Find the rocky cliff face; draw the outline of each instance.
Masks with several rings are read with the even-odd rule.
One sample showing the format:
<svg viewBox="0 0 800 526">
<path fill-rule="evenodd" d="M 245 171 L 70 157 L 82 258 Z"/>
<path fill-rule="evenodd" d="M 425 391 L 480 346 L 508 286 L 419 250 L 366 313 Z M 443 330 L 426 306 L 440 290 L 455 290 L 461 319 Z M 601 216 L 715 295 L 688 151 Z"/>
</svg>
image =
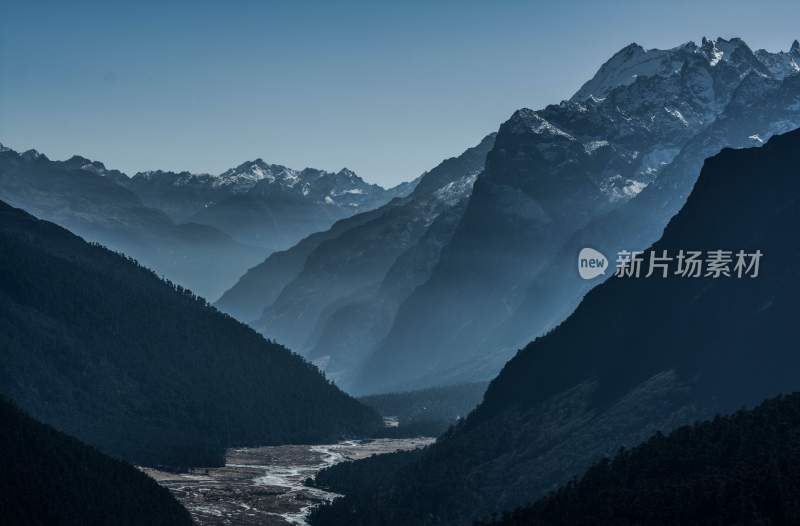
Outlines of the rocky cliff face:
<svg viewBox="0 0 800 526">
<path fill-rule="evenodd" d="M 393 318 L 396 307 L 414 287 L 425 279 L 438 258 L 439 249 L 449 238 L 478 174 L 483 168 L 485 156 L 494 142 L 494 134 L 458 157 L 449 159 L 422 176 L 415 190 L 406 198 L 393 201 L 373 213 L 365 215 L 363 221 L 352 218 L 334 226 L 331 230 L 339 233 L 328 236 L 311 251 L 303 262 L 302 270 L 286 285 L 273 303 L 267 306 L 255 326 L 265 334 L 288 345 L 315 360 L 342 382 L 363 359 L 364 355 L 384 335 Z M 330 341 L 324 336 L 335 336 L 337 341 Z"/>
<path fill-rule="evenodd" d="M 581 247 L 640 249 L 655 240 L 671 215 L 679 209 L 692 186 L 704 158 L 727 146 L 759 145 L 775 133 L 800 125 L 797 76 L 776 72 L 776 63 L 791 64 L 796 50 L 781 54 L 753 53 L 742 40 L 703 40 L 699 46 L 691 42 L 669 50 L 644 50 L 634 44 L 617 53 L 570 100 L 537 111 L 519 110 L 502 127 L 462 218 L 430 278 L 401 305 L 387 338 L 379 344 L 362 371 L 356 390 L 377 391 L 492 377 L 518 346 L 564 318 L 593 283 L 582 282 L 574 272 L 574 260 Z"/>
</svg>

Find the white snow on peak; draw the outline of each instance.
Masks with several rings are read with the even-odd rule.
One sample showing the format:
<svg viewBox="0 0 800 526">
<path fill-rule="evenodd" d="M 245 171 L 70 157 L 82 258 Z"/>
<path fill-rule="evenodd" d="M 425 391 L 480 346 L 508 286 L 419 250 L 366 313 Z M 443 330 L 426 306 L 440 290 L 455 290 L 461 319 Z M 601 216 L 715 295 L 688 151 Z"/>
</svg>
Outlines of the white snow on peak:
<svg viewBox="0 0 800 526">
<path fill-rule="evenodd" d="M 606 140 L 594 140 L 596 141 L 591 141 L 585 144 L 584 143 L 584 148 L 587 153 L 592 153 L 598 149 L 609 145 L 609 142 Z"/>
<path fill-rule="evenodd" d="M 80 166 L 80 169 L 86 171 L 99 175 L 104 176 L 107 172 L 107 171 L 102 163 L 97 163 L 89 162 Z"/>
<path fill-rule="evenodd" d="M 737 49 L 746 45 L 743 41 L 737 38 L 733 38 L 729 40 L 718 38 L 713 40 L 709 40 L 703 37 L 698 51 L 705 54 L 709 61 L 709 65 L 713 67 L 718 65 L 721 61 L 730 61 L 734 53 Z"/>
<path fill-rule="evenodd" d="M 709 60 L 709 64 L 712 66 L 716 66 L 721 60 L 724 54 L 723 52 L 715 47 L 715 48 L 711 50 Z"/>
<path fill-rule="evenodd" d="M 433 195 L 437 199 L 451 206 L 454 205 L 470 194 L 479 172 L 474 172 L 452 181 L 436 190 Z"/>
<path fill-rule="evenodd" d="M 628 180 L 626 185 L 623 188 L 623 192 L 629 197 L 633 197 L 637 195 L 648 186 L 646 183 L 640 181 L 632 180 Z"/>
<path fill-rule="evenodd" d="M 220 187 L 230 187 L 236 192 L 240 192 L 247 191 L 261 181 L 266 181 L 271 184 L 277 183 L 287 187 L 293 187 L 300 181 L 300 177 L 297 171 L 280 165 L 272 165 L 265 163 L 261 158 L 254 161 L 245 163 L 235 168 L 229 170 L 216 177 L 213 186 Z"/>
<path fill-rule="evenodd" d="M 756 133 L 757 134 L 750 135 L 748 138 L 760 144 L 763 144 L 765 141 Z"/>
<path fill-rule="evenodd" d="M 621 174 L 614 174 L 601 184 L 601 189 L 608 197 L 611 202 L 628 200 L 636 196 L 640 193 L 648 186 L 648 182 L 631 179 L 624 179 Z"/>
<path fill-rule="evenodd" d="M 776 53 L 772 53 L 763 49 L 759 49 L 755 53 L 756 58 L 766 67 L 775 78 L 781 80 L 788 76 L 796 74 L 800 71 L 800 44 L 796 39 L 792 44 L 788 52 L 780 51 Z"/>
<path fill-rule="evenodd" d="M 664 107 L 664 110 L 670 115 L 680 121 L 682 125 L 688 127 L 689 125 L 688 121 L 684 117 L 680 111 L 674 108 Z"/>
<path fill-rule="evenodd" d="M 649 77 L 665 72 L 665 58 L 669 55 L 670 51 L 654 49 L 648 50 L 637 44 L 631 44 L 617 53 L 602 66 L 594 77 L 584 84 L 573 96 L 571 100 L 576 101 L 581 101 L 591 98 L 598 103 L 614 88 L 631 84 L 641 77 Z"/>
<path fill-rule="evenodd" d="M 631 85 L 639 79 L 658 76 L 667 77 L 680 73 L 686 63 L 686 58 L 692 54 L 696 54 L 703 58 L 713 68 L 724 62 L 732 62 L 735 55 L 737 60 L 746 60 L 750 49 L 745 42 L 738 38 L 725 39 L 721 38 L 710 40 L 703 37 L 699 46 L 694 42 L 689 42 L 667 50 L 653 49 L 646 50 L 638 44 L 631 44 L 618 52 L 599 68 L 596 74 L 580 88 L 570 100 L 577 102 L 591 101 L 600 102 L 615 88 Z M 797 45 L 797 54 L 800 58 L 800 45 Z M 745 53 L 737 54 L 738 49 L 744 49 Z"/>
<path fill-rule="evenodd" d="M 271 182 L 275 181 L 275 177 L 270 173 L 266 172 L 262 167 L 256 164 L 252 166 L 249 172 L 241 172 L 235 175 L 241 178 L 250 179 L 260 180 L 267 179 Z M 250 174 L 254 177 L 246 177 Z"/>
<path fill-rule="evenodd" d="M 564 137 L 570 140 L 576 140 L 571 135 L 563 131 L 535 112 L 528 110 L 521 110 L 517 112 L 518 119 L 514 124 L 514 130 L 517 132 L 523 132 L 527 130 L 539 135 Z"/>
</svg>

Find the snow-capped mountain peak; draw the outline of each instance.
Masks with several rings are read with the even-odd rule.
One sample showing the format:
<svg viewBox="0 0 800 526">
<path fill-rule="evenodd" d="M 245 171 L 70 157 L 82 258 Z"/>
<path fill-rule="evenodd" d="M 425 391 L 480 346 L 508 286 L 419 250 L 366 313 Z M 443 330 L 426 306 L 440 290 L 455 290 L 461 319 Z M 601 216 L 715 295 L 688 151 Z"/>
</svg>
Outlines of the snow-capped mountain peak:
<svg viewBox="0 0 800 526">
<path fill-rule="evenodd" d="M 593 97 L 598 100 L 604 97 L 614 88 L 631 84 L 639 77 L 647 77 L 661 73 L 664 69 L 664 57 L 670 52 L 656 49 L 646 50 L 636 43 L 632 43 L 615 54 L 604 64 L 593 78 L 583 85 L 579 91 L 573 96 L 571 100 L 581 101 Z"/>
<path fill-rule="evenodd" d="M 762 49 L 756 51 L 755 55 L 760 62 L 768 69 L 771 75 L 777 79 L 781 80 L 786 77 L 800 72 L 800 42 L 794 40 L 788 52 L 781 51 L 776 53 L 772 53 Z"/>
<path fill-rule="evenodd" d="M 731 61 L 735 52 L 739 49 L 743 47 L 749 50 L 744 42 L 740 38 L 735 38 L 728 40 L 721 38 L 710 40 L 703 36 L 699 50 L 706 56 L 711 66 L 716 66 L 722 61 Z"/>
<path fill-rule="evenodd" d="M 144 193 L 143 186 L 158 187 L 192 187 L 194 192 L 210 192 L 204 198 L 207 203 L 219 202 L 227 195 L 255 195 L 268 199 L 284 199 L 289 196 L 294 196 L 310 203 L 347 208 L 361 208 L 368 209 L 396 195 L 407 195 L 414 186 L 409 186 L 406 192 L 388 191 L 377 185 L 367 183 L 353 171 L 345 167 L 337 172 L 308 168 L 297 170 L 282 165 L 266 163 L 261 157 L 241 164 L 217 175 L 154 171 L 137 173 L 133 178 L 134 185 Z"/>
<path fill-rule="evenodd" d="M 259 182 L 277 183 L 283 186 L 293 187 L 300 179 L 297 171 L 281 165 L 274 165 L 266 163 L 263 159 L 259 158 L 253 161 L 248 161 L 224 172 L 215 179 L 214 186 L 219 187 L 228 187 L 235 192 L 245 192 L 251 189 Z"/>
<path fill-rule="evenodd" d="M 596 74 L 579 89 L 570 100 L 578 102 L 591 101 L 601 101 L 612 91 L 617 88 L 632 85 L 637 79 L 658 76 L 667 77 L 680 74 L 687 65 L 698 66 L 702 62 L 708 68 L 720 68 L 723 63 L 742 79 L 753 70 L 762 75 L 783 78 L 791 71 L 790 60 L 795 56 L 792 51 L 775 54 L 761 50 L 754 54 L 747 44 L 740 38 L 725 39 L 720 37 L 713 39 L 703 37 L 698 45 L 694 41 L 666 50 L 654 49 L 646 50 L 638 44 L 630 44 L 618 52 L 602 65 Z M 800 58 L 800 45 L 796 54 Z"/>
</svg>

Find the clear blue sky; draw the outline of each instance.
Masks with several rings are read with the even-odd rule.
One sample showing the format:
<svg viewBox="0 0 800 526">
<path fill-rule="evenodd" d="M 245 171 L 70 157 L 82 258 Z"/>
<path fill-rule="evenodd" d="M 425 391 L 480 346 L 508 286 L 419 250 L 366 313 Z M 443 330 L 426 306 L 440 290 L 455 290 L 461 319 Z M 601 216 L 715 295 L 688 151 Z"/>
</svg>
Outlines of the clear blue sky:
<svg viewBox="0 0 800 526">
<path fill-rule="evenodd" d="M 800 38 L 800 5 L 799 1 L 649 2 L 645 1 L 501 2 L 147 2 L 19 2 L 0 0 L 0 141 L 17 149 L 35 148 L 58 160 L 77 152 L 127 172 L 156 168 L 215 173 L 254 157 L 299 168 L 310 166 L 334 170 L 347 165 L 368 180 L 386 185 L 409 179 L 478 141 L 521 106 L 536 108 L 568 97 L 615 51 L 634 41 L 646 47 L 669 47 L 705 36 L 742 36 L 753 48 L 787 49 L 794 38 Z"/>
</svg>

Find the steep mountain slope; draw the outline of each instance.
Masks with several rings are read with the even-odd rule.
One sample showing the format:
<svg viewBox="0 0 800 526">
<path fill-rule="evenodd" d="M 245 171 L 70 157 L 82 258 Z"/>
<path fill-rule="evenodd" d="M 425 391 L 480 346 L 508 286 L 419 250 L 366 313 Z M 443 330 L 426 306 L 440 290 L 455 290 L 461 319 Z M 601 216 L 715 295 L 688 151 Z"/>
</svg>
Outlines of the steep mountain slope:
<svg viewBox="0 0 800 526">
<path fill-rule="evenodd" d="M 77 156 L 62 162 L 49 160 L 46 156 L 32 150 L 21 154 L 7 148 L 0 148 L 0 199 L 67 228 L 86 238 L 130 255 L 159 273 L 207 298 L 215 298 L 247 268 L 258 261 L 265 251 L 240 244 L 215 228 L 194 223 L 176 224 L 164 212 L 143 205 L 140 199 L 125 187 L 127 177 L 118 171 L 108 170 L 100 163 Z"/>
<path fill-rule="evenodd" d="M 344 232 L 370 221 L 382 214 L 384 209 L 381 208 L 361 213 L 338 221 L 327 230 L 311 234 L 289 249 L 272 253 L 268 258 L 246 272 L 231 289 L 227 290 L 215 304 L 217 308 L 244 322 L 251 323 L 261 317 L 265 308 L 275 301 L 285 286 L 294 280 L 302 271 L 308 257 L 322 242 L 336 238 Z"/>
<path fill-rule="evenodd" d="M 29 418 L 8 402 L 0 397 L 0 455 L 3 467 L 0 479 L 0 518 L 6 526 L 31 526 L 35 525 L 60 526 L 76 526 L 110 524 L 129 526 L 163 525 L 172 526 L 194 524 L 189 514 L 166 489 L 132 466 L 106 456 L 68 436 Z"/>
<path fill-rule="evenodd" d="M 668 277 L 612 278 L 588 293 L 577 310 L 564 323 L 517 354 L 490 385 L 481 405 L 458 427 L 380 485 L 349 496 L 320 511 L 314 524 L 469 524 L 472 520 L 529 503 L 586 469 L 594 461 L 624 445 L 636 445 L 658 430 L 665 430 L 720 412 L 727 412 L 800 387 L 796 373 L 800 360 L 793 346 L 800 250 L 795 233 L 800 223 L 800 181 L 795 173 L 800 163 L 800 130 L 774 138 L 761 148 L 725 151 L 707 161 L 690 197 L 649 252 L 659 255 L 665 250 L 674 257 L 681 250 L 763 252 L 758 278 L 686 277 L 670 272 Z"/>
<path fill-rule="evenodd" d="M 274 303 L 267 308 L 257 327 L 277 340 L 291 345 L 322 366 L 343 386 L 348 385 L 347 373 L 387 331 L 396 306 L 418 282 L 425 279 L 438 258 L 438 249 L 448 239 L 457 221 L 448 218 L 459 217 L 477 174 L 482 170 L 486 153 L 493 144 L 495 136 L 491 135 L 457 157 L 446 160 L 422 177 L 415 191 L 406 200 L 396 200 L 384 207 L 381 214 L 374 219 L 319 245 L 309 256 L 301 273 L 281 293 Z"/>
<path fill-rule="evenodd" d="M 661 177 L 642 192 L 638 198 L 577 232 L 564 247 L 558 257 L 534 280 L 514 314 L 481 344 L 488 347 L 502 349 L 495 366 L 500 367 L 500 359 L 565 318 L 595 282 L 582 280 L 573 271 L 572 262 L 581 248 L 589 246 L 609 255 L 622 250 L 641 249 L 659 238 L 666 223 L 680 208 L 691 191 L 704 159 L 715 154 L 725 147 L 747 147 L 761 144 L 775 134 L 786 132 L 800 125 L 800 76 L 794 75 L 778 80 L 751 74 L 743 80 L 721 118 L 690 142 L 664 171 Z"/>
<path fill-rule="evenodd" d="M 794 524 L 800 521 L 800 395 L 794 395 L 767 401 L 751 411 L 741 411 L 730 417 L 719 417 L 711 421 L 679 429 L 666 436 L 659 434 L 634 449 L 621 451 L 610 461 L 606 459 L 592 466 L 580 480 L 572 483 L 526 509 L 516 511 L 495 524 L 506 526 L 642 526 L 672 524 L 715 525 L 722 524 Z"/>
<path fill-rule="evenodd" d="M 147 205 L 166 211 L 175 221 L 183 222 L 187 221 L 212 226 L 230 235 L 242 243 L 265 248 L 271 251 L 285 249 L 311 233 L 327 229 L 335 221 L 353 214 L 379 207 L 395 197 L 407 195 L 414 187 L 407 183 L 389 190 L 365 182 L 353 172 L 345 168 L 336 173 L 310 168 L 296 170 L 257 159 L 242 164 L 219 175 L 180 173 L 156 171 L 137 173 L 127 184 Z"/>
<path fill-rule="evenodd" d="M 339 222 L 327 232 L 310 237 L 279 257 L 273 256 L 250 272 L 219 302 L 220 308 L 233 313 L 244 313 L 245 321 L 256 310 L 258 301 L 262 301 L 263 316 L 255 325 L 263 332 L 324 363 L 334 363 L 370 348 L 363 340 L 373 341 L 382 337 L 396 304 L 424 279 L 438 257 L 438 249 L 447 240 L 463 209 L 463 204 L 494 140 L 493 134 L 459 156 L 446 160 L 420 178 L 414 191 L 406 198 L 396 199 L 377 210 Z M 327 347 L 328 338 L 336 338 L 336 349 Z M 283 263 L 292 260 L 292 271 Z M 278 290 L 282 292 L 273 300 L 273 293 Z M 291 282 L 283 281 L 291 275 Z"/>
<path fill-rule="evenodd" d="M 462 219 L 429 279 L 402 304 L 390 332 L 367 363 L 354 390 L 368 392 L 487 378 L 496 373 L 515 348 L 564 318 L 593 283 L 583 283 L 572 271 L 576 254 L 582 247 L 642 249 L 655 240 L 671 215 L 681 206 L 704 158 L 723 147 L 759 144 L 772 135 L 800 125 L 798 77 L 775 75 L 740 39 L 703 40 L 700 46 L 689 43 L 670 50 L 644 50 L 634 44 L 617 53 L 572 99 L 539 111 L 519 110 L 502 126 L 483 175 L 479 178 Z"/>
<path fill-rule="evenodd" d="M 312 366 L 282 347 L 264 340 L 259 334 L 214 309 L 191 292 L 158 279 L 151 271 L 120 255 L 86 242 L 52 223 L 38 220 L 18 209 L 0 203 L 0 348 L 5 349 L 0 363 L 0 390 L 29 414 L 112 455 L 143 464 L 195 465 L 221 462 L 222 448 L 236 445 L 326 441 L 370 432 L 381 425 L 377 414 L 338 390 Z"/>
</svg>

